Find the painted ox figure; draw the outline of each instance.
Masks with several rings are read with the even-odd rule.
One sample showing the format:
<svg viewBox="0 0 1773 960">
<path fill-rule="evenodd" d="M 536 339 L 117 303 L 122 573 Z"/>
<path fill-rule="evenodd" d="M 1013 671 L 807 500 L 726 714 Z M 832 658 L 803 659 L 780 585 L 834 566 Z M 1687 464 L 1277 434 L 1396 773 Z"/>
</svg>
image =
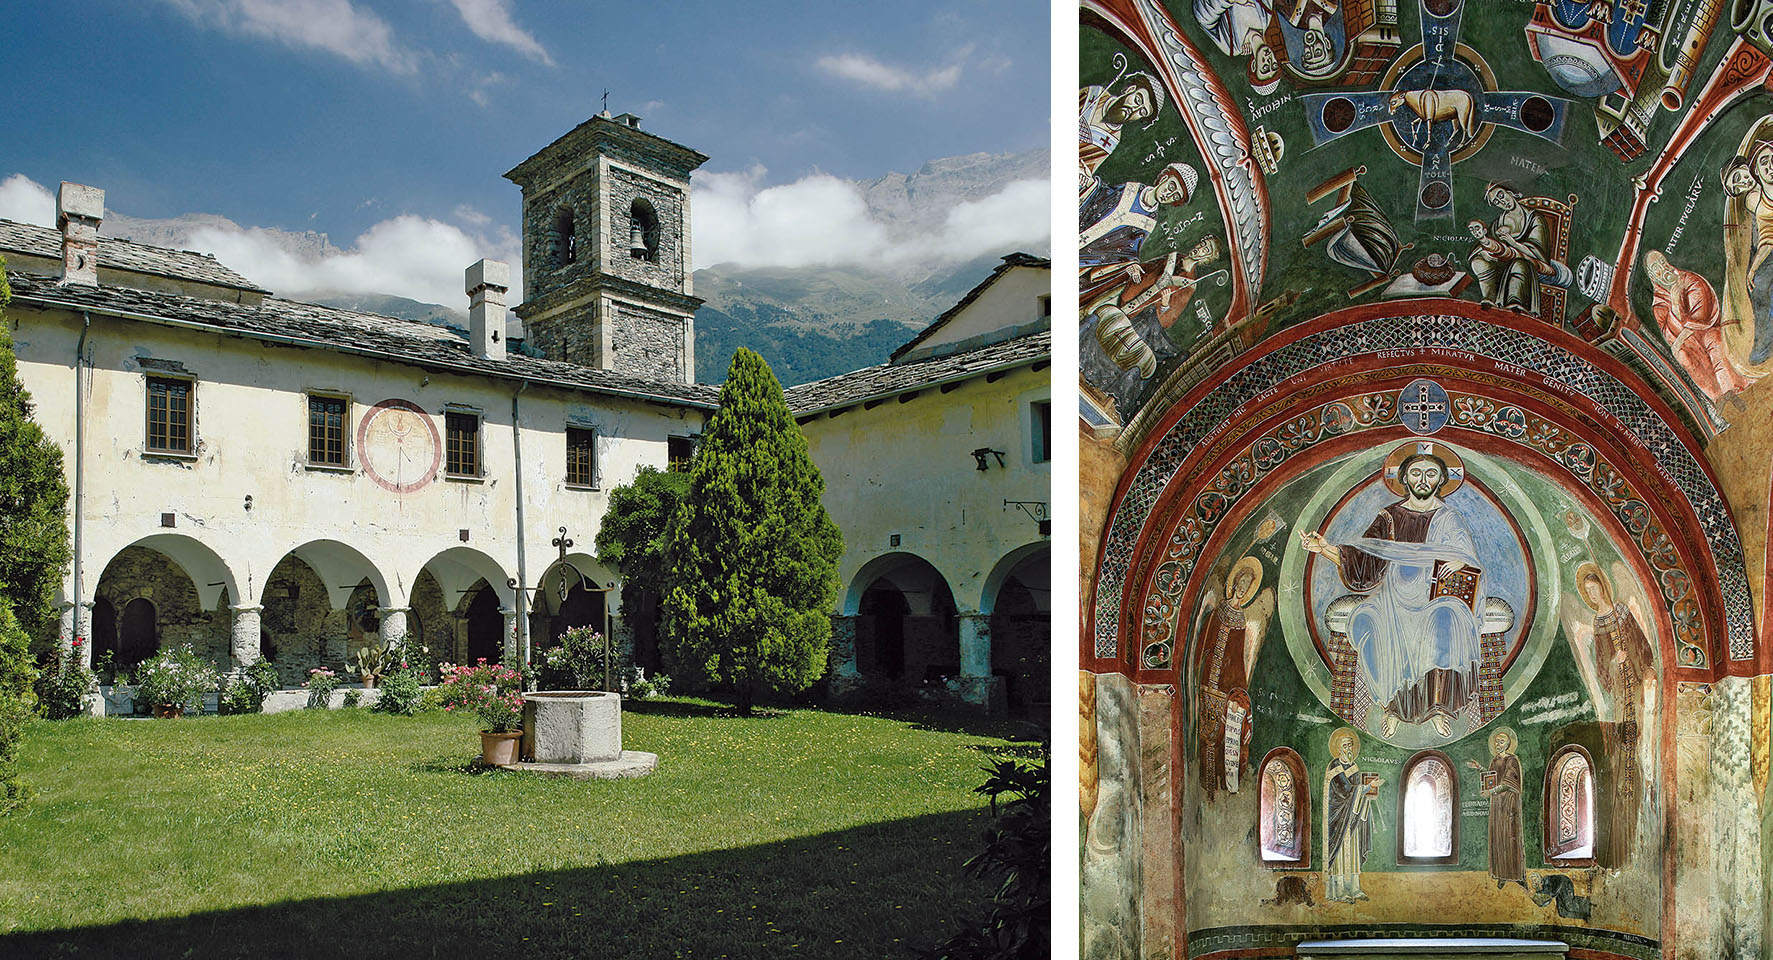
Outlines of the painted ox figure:
<svg viewBox="0 0 1773 960">
<path fill-rule="evenodd" d="M 1462 90 L 1417 89 L 1396 91 L 1389 97 L 1388 106 L 1394 115 L 1405 105 L 1417 116 L 1411 123 L 1412 137 L 1418 135 L 1426 123 L 1429 137 L 1431 136 L 1434 122 L 1452 120 L 1463 135 L 1463 143 L 1476 137 L 1480 121 L 1475 100 L 1469 92 Z M 1416 142 L 1427 144 L 1427 136 Z"/>
</svg>

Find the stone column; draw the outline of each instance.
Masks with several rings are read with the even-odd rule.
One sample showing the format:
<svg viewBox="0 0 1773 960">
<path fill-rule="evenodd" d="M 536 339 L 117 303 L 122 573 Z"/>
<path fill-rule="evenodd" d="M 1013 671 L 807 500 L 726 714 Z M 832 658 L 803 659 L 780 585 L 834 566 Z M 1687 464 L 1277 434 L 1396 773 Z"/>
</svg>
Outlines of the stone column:
<svg viewBox="0 0 1773 960">
<path fill-rule="evenodd" d="M 829 655 L 830 670 L 833 681 L 858 679 L 860 675 L 857 660 L 856 640 L 858 616 L 832 616 Z"/>
<path fill-rule="evenodd" d="M 513 607 L 507 606 L 499 608 L 504 620 L 504 628 L 502 648 L 502 662 L 508 665 L 516 665 L 518 658 L 518 621 L 517 610 Z"/>
<path fill-rule="evenodd" d="M 257 662 L 260 656 L 261 618 L 262 606 L 255 604 L 239 604 L 229 606 L 233 613 L 231 628 L 231 650 L 234 670 L 237 674 Z"/>
<path fill-rule="evenodd" d="M 380 618 L 379 639 L 382 646 L 392 649 L 401 644 L 407 636 L 409 607 L 378 607 L 378 613 Z"/>
<path fill-rule="evenodd" d="M 833 698 L 841 700 L 853 693 L 863 685 L 864 681 L 859 671 L 857 645 L 857 632 L 859 617 L 833 615 L 831 619 L 831 632 L 828 657 L 829 667 L 827 685 Z"/>
<path fill-rule="evenodd" d="M 996 715 L 1007 713 L 1007 692 L 1004 682 L 991 674 L 991 652 L 990 615 L 981 613 L 962 614 L 959 619 L 960 675 L 958 679 L 961 698 L 967 703 L 986 708 L 987 712 Z"/>
<path fill-rule="evenodd" d="M 972 613 L 959 616 L 960 676 L 964 678 L 991 677 L 991 650 L 990 617 L 986 614 Z"/>
</svg>

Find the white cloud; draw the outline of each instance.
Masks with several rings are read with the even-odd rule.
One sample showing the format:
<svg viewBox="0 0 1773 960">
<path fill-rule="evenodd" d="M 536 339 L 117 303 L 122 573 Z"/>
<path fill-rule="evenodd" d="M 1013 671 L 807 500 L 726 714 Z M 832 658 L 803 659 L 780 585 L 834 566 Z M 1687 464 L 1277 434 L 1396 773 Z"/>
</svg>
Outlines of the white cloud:
<svg viewBox="0 0 1773 960">
<path fill-rule="evenodd" d="M 948 214 L 938 245 L 958 256 L 968 256 L 1001 248 L 1005 246 L 1050 237 L 1051 188 L 1049 180 L 1025 180 L 1011 183 L 998 193 L 981 199 L 959 203 Z"/>
<path fill-rule="evenodd" d="M 549 66 L 555 65 L 550 55 L 532 35 L 515 24 L 505 0 L 452 0 L 464 22 L 475 35 L 490 42 L 506 45 L 532 59 Z"/>
<path fill-rule="evenodd" d="M 395 73 L 409 74 L 417 70 L 417 56 L 397 45 L 391 26 L 373 12 L 358 9 L 350 0 L 163 0 L 195 23 L 242 35 L 271 39 L 297 49 L 310 48 L 328 52 L 360 65 L 381 67 Z"/>
<path fill-rule="evenodd" d="M 348 251 L 331 251 L 317 256 L 299 256 L 289 251 L 286 233 L 262 228 L 239 229 L 203 228 L 193 231 L 186 242 L 191 249 L 215 254 L 218 260 L 259 285 L 291 298 L 320 293 L 371 293 L 392 294 L 465 311 L 466 299 L 462 286 L 464 269 L 482 257 L 503 260 L 512 266 L 513 286 L 507 302 L 516 303 L 521 299 L 521 256 L 519 244 L 507 227 L 490 234 L 472 234 L 452 224 L 413 215 L 404 215 L 377 223 L 359 237 Z"/>
<path fill-rule="evenodd" d="M 767 171 L 758 164 L 743 172 L 695 174 L 692 181 L 694 269 L 729 262 L 752 267 L 867 265 L 923 260 L 933 256 L 963 258 L 1001 250 L 1012 245 L 1046 247 L 1050 232 L 1050 183 L 1044 180 L 1017 181 L 989 196 L 955 204 L 938 230 L 906 236 L 904 227 L 896 232 L 872 215 L 857 183 L 818 173 L 784 185 L 761 187 Z"/>
<path fill-rule="evenodd" d="M 56 204 L 54 195 L 46 188 L 21 174 L 13 174 L 0 183 L 0 218 L 43 226 L 54 227 L 56 223 Z"/>
<path fill-rule="evenodd" d="M 886 64 L 868 54 L 854 53 L 823 56 L 817 62 L 818 67 L 828 73 L 880 91 L 892 93 L 903 92 L 926 98 L 932 97 L 953 87 L 958 83 L 962 70 L 961 62 L 973 49 L 969 46 L 957 52 L 953 62 L 940 68 L 910 69 Z"/>
<path fill-rule="evenodd" d="M 766 170 L 759 164 L 744 172 L 696 174 L 692 182 L 694 267 L 726 262 L 786 267 L 856 263 L 880 257 L 888 250 L 887 231 L 871 218 L 856 184 L 819 173 L 790 184 L 758 189 Z"/>
</svg>

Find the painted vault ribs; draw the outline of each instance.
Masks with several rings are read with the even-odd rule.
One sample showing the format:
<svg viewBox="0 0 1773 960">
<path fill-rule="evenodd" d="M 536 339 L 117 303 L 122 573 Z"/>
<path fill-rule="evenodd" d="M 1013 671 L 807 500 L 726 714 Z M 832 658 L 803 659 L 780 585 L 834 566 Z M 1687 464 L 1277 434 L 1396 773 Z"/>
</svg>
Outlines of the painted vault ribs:
<svg viewBox="0 0 1773 960">
<path fill-rule="evenodd" d="M 1773 605 L 1767 582 L 1773 446 L 1773 0 L 1084 0 L 1080 36 L 1080 227 L 1085 247 L 1079 315 L 1084 434 L 1082 659 L 1094 722 L 1085 825 L 1083 955 L 1215 958 L 1307 950 L 1301 941 L 1355 937 L 1532 936 L 1596 957 L 1769 956 L 1766 857 L 1773 654 L 1757 634 Z M 1423 902 L 1448 905 L 1430 923 Z"/>
</svg>

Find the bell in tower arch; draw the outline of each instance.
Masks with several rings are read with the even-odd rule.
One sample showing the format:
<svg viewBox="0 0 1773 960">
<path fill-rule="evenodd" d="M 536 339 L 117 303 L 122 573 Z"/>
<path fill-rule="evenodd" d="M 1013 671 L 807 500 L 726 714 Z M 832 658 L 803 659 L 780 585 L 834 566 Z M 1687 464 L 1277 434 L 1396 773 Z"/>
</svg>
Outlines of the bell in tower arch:
<svg viewBox="0 0 1773 960">
<path fill-rule="evenodd" d="M 649 253 L 645 237 L 645 229 L 638 215 L 630 218 L 630 231 L 629 252 L 634 259 L 646 259 Z"/>
</svg>

